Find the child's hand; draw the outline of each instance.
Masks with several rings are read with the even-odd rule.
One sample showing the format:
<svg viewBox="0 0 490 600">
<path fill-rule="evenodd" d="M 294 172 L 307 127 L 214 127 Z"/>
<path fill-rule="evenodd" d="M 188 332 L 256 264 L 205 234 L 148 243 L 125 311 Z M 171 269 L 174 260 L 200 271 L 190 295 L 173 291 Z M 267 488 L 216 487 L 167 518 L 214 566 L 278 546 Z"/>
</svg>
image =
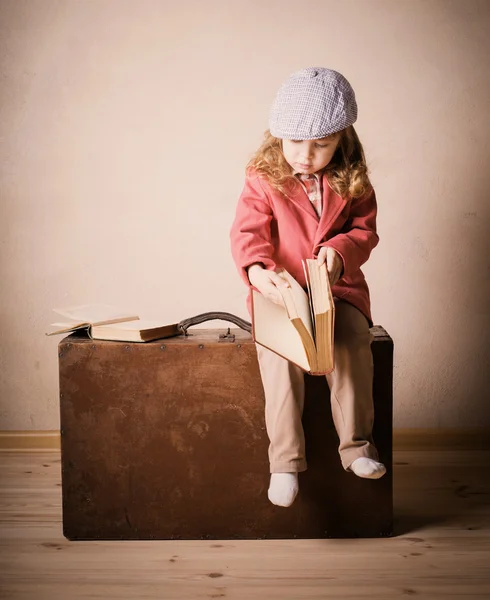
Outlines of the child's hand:
<svg viewBox="0 0 490 600">
<path fill-rule="evenodd" d="M 282 296 L 277 288 L 281 286 L 283 287 L 290 288 L 290 283 L 273 271 L 267 270 L 257 263 L 248 268 L 248 275 L 250 283 L 262 294 L 268 299 L 277 304 L 285 306 Z"/>
<path fill-rule="evenodd" d="M 330 284 L 331 286 L 335 285 L 340 278 L 342 272 L 343 266 L 343 261 L 339 254 L 333 248 L 329 247 L 322 247 L 318 255 L 317 260 L 318 266 L 326 262 L 327 270 L 329 277 Z"/>
</svg>

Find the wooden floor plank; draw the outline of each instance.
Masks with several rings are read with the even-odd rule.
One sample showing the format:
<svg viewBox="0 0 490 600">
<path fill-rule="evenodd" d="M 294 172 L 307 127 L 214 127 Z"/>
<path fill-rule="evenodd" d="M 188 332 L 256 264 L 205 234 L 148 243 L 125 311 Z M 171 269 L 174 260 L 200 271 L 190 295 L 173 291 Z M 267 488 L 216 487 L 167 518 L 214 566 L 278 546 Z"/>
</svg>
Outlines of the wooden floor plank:
<svg viewBox="0 0 490 600">
<path fill-rule="evenodd" d="M 0 452 L 0 598 L 16 600 L 139 599 L 184 600 L 206 598 L 248 599 L 253 598 L 311 600 L 317 599 L 388 600 L 411 597 L 434 600 L 490 599 L 490 451 L 447 451 L 396 451 L 394 470 L 395 534 L 394 538 L 347 540 L 295 540 L 70 542 L 63 537 L 61 519 L 61 480 L 59 452 Z"/>
</svg>

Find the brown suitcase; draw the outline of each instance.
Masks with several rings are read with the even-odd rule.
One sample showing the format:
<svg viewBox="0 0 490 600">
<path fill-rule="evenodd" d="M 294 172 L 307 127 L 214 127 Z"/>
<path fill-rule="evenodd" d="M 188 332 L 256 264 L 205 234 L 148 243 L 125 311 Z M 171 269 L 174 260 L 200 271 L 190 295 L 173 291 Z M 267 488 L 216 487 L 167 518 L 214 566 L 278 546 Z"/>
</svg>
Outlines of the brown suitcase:
<svg viewBox="0 0 490 600">
<path fill-rule="evenodd" d="M 338 439 L 331 416 L 327 379 L 306 375 L 304 421 L 308 470 L 300 475 L 300 492 L 291 508 L 274 507 L 267 498 L 269 475 L 264 414 L 264 398 L 254 343 L 249 332 L 238 329 L 190 329 L 189 334 L 147 343 L 93 341 L 81 332 L 64 338 L 59 344 L 63 533 L 70 540 L 149 539 L 223 539 L 358 537 L 390 536 L 392 532 L 392 376 L 393 342 L 382 327 L 373 327 L 375 422 L 373 436 L 382 461 L 387 467 L 387 474 L 379 480 L 362 479 L 342 469 L 338 452 Z"/>
</svg>

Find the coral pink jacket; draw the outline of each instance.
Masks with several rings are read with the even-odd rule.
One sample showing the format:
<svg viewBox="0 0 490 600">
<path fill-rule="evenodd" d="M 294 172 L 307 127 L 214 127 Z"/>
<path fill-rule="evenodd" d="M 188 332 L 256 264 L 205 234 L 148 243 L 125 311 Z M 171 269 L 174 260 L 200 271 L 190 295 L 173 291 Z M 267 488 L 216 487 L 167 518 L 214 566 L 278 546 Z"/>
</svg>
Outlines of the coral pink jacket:
<svg viewBox="0 0 490 600">
<path fill-rule="evenodd" d="M 339 281 L 332 288 L 333 296 L 353 304 L 365 315 L 372 327 L 369 290 L 360 267 L 367 261 L 373 248 L 377 245 L 379 240 L 376 230 L 377 203 L 373 188 L 363 196 L 355 199 L 343 199 L 331 189 L 327 177 L 323 174 L 323 213 L 318 217 L 307 195 L 299 182 L 286 197 L 274 189 L 264 178 L 251 171 L 246 178 L 243 190 L 238 201 L 235 218 L 230 233 L 232 255 L 241 276 L 250 289 L 247 299 L 247 309 L 251 315 L 251 287 L 246 270 L 253 263 L 263 263 L 269 271 L 283 266 L 306 290 L 306 283 L 301 260 L 307 258 L 316 258 L 321 246 L 330 246 L 338 252 L 343 261 L 343 272 Z"/>
</svg>

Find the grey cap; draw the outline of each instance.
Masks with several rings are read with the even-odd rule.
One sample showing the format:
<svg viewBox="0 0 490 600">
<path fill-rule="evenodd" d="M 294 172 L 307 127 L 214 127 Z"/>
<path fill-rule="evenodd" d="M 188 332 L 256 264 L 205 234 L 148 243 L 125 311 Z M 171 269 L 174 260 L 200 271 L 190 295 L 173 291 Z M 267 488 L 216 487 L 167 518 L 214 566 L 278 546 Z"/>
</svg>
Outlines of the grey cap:
<svg viewBox="0 0 490 600">
<path fill-rule="evenodd" d="M 292 73 L 279 89 L 270 111 L 269 128 L 272 135 L 279 138 L 298 140 L 319 139 L 341 130 L 354 123 L 357 118 L 357 106 L 353 89 L 347 80 L 342 74 L 330 69 L 319 67 L 310 67 Z"/>
</svg>

